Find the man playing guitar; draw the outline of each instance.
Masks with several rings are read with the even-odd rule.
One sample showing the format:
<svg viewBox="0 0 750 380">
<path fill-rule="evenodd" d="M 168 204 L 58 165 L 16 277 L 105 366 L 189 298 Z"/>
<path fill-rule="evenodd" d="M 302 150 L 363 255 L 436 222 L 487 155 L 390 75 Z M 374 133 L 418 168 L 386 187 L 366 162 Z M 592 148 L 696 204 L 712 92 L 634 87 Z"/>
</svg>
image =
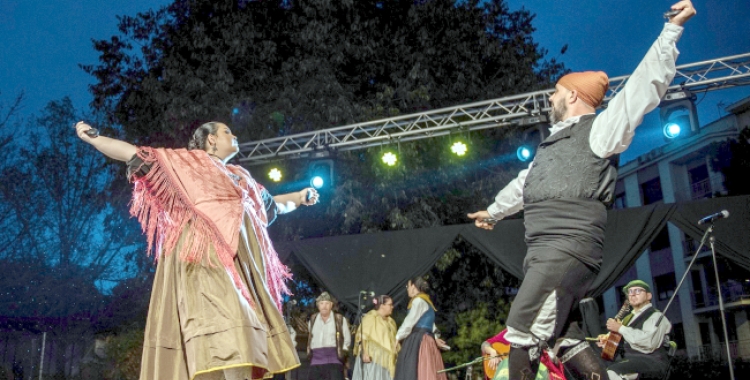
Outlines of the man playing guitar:
<svg viewBox="0 0 750 380">
<path fill-rule="evenodd" d="M 633 311 L 620 321 L 611 318 L 606 321 L 608 331 L 621 334 L 624 342 L 620 343 L 621 355 L 614 355 L 613 361 L 606 362 L 608 375 L 610 380 L 621 380 L 623 375 L 638 373 L 641 380 L 662 377 L 668 366 L 668 353 L 669 341 L 668 334 L 671 329 L 671 323 L 663 317 L 657 326 L 657 322 L 663 314 L 651 305 L 652 295 L 650 285 L 641 280 L 633 280 L 622 289 L 627 296 Z M 603 347 L 609 334 L 603 334 L 598 337 L 597 346 Z"/>
</svg>

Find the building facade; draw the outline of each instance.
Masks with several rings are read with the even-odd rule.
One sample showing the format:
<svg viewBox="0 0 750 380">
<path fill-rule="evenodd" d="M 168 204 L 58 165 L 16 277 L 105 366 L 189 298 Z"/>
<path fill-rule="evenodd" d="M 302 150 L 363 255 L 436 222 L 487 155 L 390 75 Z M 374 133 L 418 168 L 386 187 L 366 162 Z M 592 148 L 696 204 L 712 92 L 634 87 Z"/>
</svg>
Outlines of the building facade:
<svg viewBox="0 0 750 380">
<path fill-rule="evenodd" d="M 719 146 L 738 138 L 739 132 L 750 125 L 750 97 L 727 107 L 727 115 L 696 130 L 692 136 L 676 139 L 629 162 L 620 165 L 616 194 L 615 208 L 637 207 L 655 203 L 673 203 L 727 195 L 724 175 L 717 169 L 718 155 L 727 154 Z M 666 315 L 673 324 L 672 339 L 678 343 L 679 353 L 695 358 L 726 358 L 726 349 L 719 309 L 719 302 L 711 251 L 703 247 Z M 637 278 L 647 281 L 652 286 L 654 307 L 664 310 L 699 245 L 670 222 L 646 251 L 629 270 L 618 279 L 614 287 L 607 290 L 600 301 L 603 308 L 603 317 L 612 317 L 618 312 L 625 298 L 621 290 L 626 283 Z M 723 297 L 731 357 L 750 359 L 750 272 L 717 255 L 720 290 Z M 716 228 L 737 228 L 737 223 L 717 223 Z"/>
</svg>

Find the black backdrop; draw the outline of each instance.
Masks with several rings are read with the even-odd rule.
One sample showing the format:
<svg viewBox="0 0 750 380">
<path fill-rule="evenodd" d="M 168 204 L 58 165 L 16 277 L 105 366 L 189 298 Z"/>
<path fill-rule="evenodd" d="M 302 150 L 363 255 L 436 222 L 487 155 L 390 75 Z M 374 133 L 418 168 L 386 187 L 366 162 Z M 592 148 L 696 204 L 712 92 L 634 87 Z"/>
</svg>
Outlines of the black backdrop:
<svg viewBox="0 0 750 380">
<path fill-rule="evenodd" d="M 523 219 L 499 221 L 494 231 L 486 231 L 469 224 L 367 234 L 308 239 L 290 242 L 277 242 L 275 246 L 282 260 L 286 261 L 293 254 L 331 294 L 355 311 L 361 290 L 372 291 L 376 294 L 390 294 L 396 302 L 406 300 L 405 286 L 409 278 L 426 273 L 449 247 L 459 235 L 483 252 L 502 268 L 520 279 L 524 278 L 522 268 L 525 251 Z M 698 226 L 696 222 L 703 216 L 723 210 L 730 211 L 730 219 L 717 221 L 714 233 L 717 252 L 750 271 L 750 211 L 750 196 L 739 196 L 670 204 L 657 204 L 641 207 L 609 211 L 602 269 L 589 291 L 591 297 L 601 295 L 633 264 L 667 223 L 671 222 L 698 242 L 708 226 Z"/>
</svg>

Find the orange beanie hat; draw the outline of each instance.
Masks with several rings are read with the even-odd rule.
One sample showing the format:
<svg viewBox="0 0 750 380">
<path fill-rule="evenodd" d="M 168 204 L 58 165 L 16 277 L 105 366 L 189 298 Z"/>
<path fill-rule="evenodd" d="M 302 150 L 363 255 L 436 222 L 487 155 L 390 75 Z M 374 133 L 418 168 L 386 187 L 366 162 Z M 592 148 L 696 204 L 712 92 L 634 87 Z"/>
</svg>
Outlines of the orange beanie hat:
<svg viewBox="0 0 750 380">
<path fill-rule="evenodd" d="M 559 79 L 558 84 L 569 90 L 578 92 L 578 96 L 587 104 L 594 107 L 598 107 L 604 98 L 609 85 L 609 80 L 607 74 L 601 71 L 587 71 L 583 72 L 577 72 L 568 74 Z"/>
</svg>

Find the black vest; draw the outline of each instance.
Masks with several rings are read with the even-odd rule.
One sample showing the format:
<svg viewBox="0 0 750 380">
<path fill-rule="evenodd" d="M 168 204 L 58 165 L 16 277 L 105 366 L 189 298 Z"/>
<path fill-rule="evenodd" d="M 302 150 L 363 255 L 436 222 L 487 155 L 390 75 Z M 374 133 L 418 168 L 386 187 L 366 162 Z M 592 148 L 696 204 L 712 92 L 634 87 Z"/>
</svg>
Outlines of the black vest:
<svg viewBox="0 0 750 380">
<path fill-rule="evenodd" d="M 523 192 L 524 204 L 531 204 L 553 199 L 576 198 L 601 201 L 605 206 L 611 205 L 614 199 L 615 182 L 617 178 L 617 166 L 619 159 L 619 155 L 614 155 L 608 158 L 600 158 L 592 150 L 589 143 L 589 138 L 596 115 L 585 115 L 580 118 L 579 122 L 552 135 L 543 141 L 539 146 L 532 167 L 529 171 L 525 181 Z"/>
</svg>

